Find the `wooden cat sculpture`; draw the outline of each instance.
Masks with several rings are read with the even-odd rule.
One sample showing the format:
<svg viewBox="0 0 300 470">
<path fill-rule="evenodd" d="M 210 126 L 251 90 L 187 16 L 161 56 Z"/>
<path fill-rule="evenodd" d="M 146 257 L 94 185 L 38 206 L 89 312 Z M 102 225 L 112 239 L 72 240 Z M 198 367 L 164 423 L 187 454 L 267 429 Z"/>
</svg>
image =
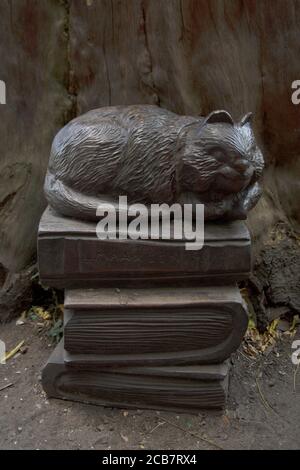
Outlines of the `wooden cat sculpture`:
<svg viewBox="0 0 300 470">
<path fill-rule="evenodd" d="M 181 116 L 156 106 L 148 105 L 135 105 L 131 106 L 119 106 L 96 109 L 74 119 L 58 132 L 53 142 L 49 164 L 45 182 L 45 194 L 50 205 L 59 213 L 80 219 L 97 220 L 96 209 L 104 201 L 117 201 L 120 195 L 127 195 L 129 203 L 140 202 L 148 204 L 155 203 L 203 203 L 205 207 L 205 220 L 225 219 L 230 220 L 246 218 L 247 212 L 256 204 L 261 192 L 258 181 L 262 173 L 264 165 L 263 155 L 257 145 L 251 126 L 251 113 L 247 114 L 240 122 L 234 123 L 230 114 L 225 111 L 214 111 L 206 117 Z"/>
</svg>

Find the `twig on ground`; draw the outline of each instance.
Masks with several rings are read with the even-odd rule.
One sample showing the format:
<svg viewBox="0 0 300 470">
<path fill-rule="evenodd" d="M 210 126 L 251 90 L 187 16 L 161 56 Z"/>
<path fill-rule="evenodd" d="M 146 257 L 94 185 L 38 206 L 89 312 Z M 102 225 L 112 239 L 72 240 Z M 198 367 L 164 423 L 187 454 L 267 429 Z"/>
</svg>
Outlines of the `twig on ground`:
<svg viewBox="0 0 300 470">
<path fill-rule="evenodd" d="M 293 381 L 294 385 L 294 390 L 296 393 L 296 380 L 297 374 L 299 367 L 300 362 L 299 362 L 296 367 L 294 373 Z"/>
<path fill-rule="evenodd" d="M 238 353 L 239 353 L 249 362 L 255 361 L 254 360 L 254 358 L 251 358 L 249 357 L 241 351 L 238 351 Z"/>
<path fill-rule="evenodd" d="M 164 421 L 170 425 L 181 430 L 182 431 L 192 436 L 193 437 L 197 438 L 206 443 L 219 449 L 220 450 L 224 450 L 224 448 L 210 440 L 210 439 L 205 438 L 197 433 L 190 431 L 182 427 L 176 423 L 174 423 L 170 421 L 165 418 L 160 418 Z"/>
<path fill-rule="evenodd" d="M 274 413 L 281 419 L 287 423 L 290 423 L 276 411 L 265 398 L 262 393 L 258 380 L 257 376 L 256 378 L 256 384 L 262 401 L 266 408 L 269 408 Z"/>
<path fill-rule="evenodd" d="M 5 355 L 5 359 L 6 361 L 13 357 L 17 352 L 21 349 L 25 342 L 25 340 L 22 340 L 15 348 Z"/>
<path fill-rule="evenodd" d="M 0 391 L 2 391 L 14 385 L 13 383 L 9 383 L 5 385 L 1 387 L 0 386 Z"/>
<path fill-rule="evenodd" d="M 256 382 L 257 388 L 262 402 L 264 406 L 267 410 L 269 409 L 274 411 L 271 406 L 265 398 L 261 390 L 258 380 L 257 376 L 255 380 Z"/>
<path fill-rule="evenodd" d="M 162 425 L 166 424 L 164 423 L 166 422 L 159 422 L 153 429 L 149 431 L 149 434 L 153 433 L 156 429 Z"/>
</svg>

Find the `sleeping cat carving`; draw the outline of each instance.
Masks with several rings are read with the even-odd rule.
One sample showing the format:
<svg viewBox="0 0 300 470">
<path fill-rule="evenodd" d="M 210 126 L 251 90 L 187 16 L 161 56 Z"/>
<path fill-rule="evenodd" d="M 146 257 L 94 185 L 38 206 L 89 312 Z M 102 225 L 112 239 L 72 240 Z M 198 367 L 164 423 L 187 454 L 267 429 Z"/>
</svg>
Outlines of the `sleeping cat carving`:
<svg viewBox="0 0 300 470">
<path fill-rule="evenodd" d="M 251 113 L 247 114 L 240 122 L 235 123 L 227 111 L 214 111 L 206 117 L 181 116 L 156 106 L 148 105 L 126 106 L 106 107 L 94 110 L 76 118 L 59 131 L 53 142 L 45 184 L 45 194 L 50 205 L 59 213 L 80 219 L 97 220 L 96 209 L 104 201 L 118 201 L 119 196 L 127 195 L 128 203 L 141 202 L 148 204 L 153 203 L 205 203 L 205 220 L 225 219 L 230 220 L 246 218 L 247 213 L 256 203 L 261 193 L 259 181 L 264 165 L 263 155 L 257 145 L 251 125 Z"/>
</svg>

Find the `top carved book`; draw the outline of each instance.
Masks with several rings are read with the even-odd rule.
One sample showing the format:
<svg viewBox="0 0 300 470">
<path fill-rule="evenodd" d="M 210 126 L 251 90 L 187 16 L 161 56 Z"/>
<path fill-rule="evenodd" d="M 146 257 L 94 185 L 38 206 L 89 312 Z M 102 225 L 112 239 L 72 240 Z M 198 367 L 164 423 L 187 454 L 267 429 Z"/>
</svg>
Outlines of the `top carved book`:
<svg viewBox="0 0 300 470">
<path fill-rule="evenodd" d="M 186 240 L 151 240 L 113 239 L 99 240 L 96 233 L 96 222 L 76 220 L 56 213 L 52 208 L 47 208 L 40 221 L 38 237 L 38 255 L 40 278 L 44 284 L 58 288 L 113 286 L 134 286 L 146 284 L 182 285 L 203 284 L 218 284 L 230 283 L 247 278 L 251 269 L 251 244 L 249 232 L 244 222 L 240 221 L 218 223 L 206 222 L 204 229 L 204 244 L 202 250 L 186 250 L 185 244 Z"/>
</svg>

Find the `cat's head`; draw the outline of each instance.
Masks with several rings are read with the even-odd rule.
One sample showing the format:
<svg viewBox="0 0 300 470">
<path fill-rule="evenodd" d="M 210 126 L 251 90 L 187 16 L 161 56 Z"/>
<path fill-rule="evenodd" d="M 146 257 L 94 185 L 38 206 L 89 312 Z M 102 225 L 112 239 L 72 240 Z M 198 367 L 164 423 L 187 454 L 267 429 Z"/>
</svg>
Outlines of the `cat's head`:
<svg viewBox="0 0 300 470">
<path fill-rule="evenodd" d="M 213 112 L 197 125 L 190 126 L 186 133 L 185 139 L 180 158 L 180 180 L 182 188 L 188 191 L 204 193 L 210 192 L 222 195 L 232 194 L 242 191 L 249 185 L 258 180 L 262 173 L 264 166 L 263 156 L 257 144 L 251 125 L 251 113 L 247 114 L 236 124 L 228 112 L 221 110 Z"/>
</svg>

